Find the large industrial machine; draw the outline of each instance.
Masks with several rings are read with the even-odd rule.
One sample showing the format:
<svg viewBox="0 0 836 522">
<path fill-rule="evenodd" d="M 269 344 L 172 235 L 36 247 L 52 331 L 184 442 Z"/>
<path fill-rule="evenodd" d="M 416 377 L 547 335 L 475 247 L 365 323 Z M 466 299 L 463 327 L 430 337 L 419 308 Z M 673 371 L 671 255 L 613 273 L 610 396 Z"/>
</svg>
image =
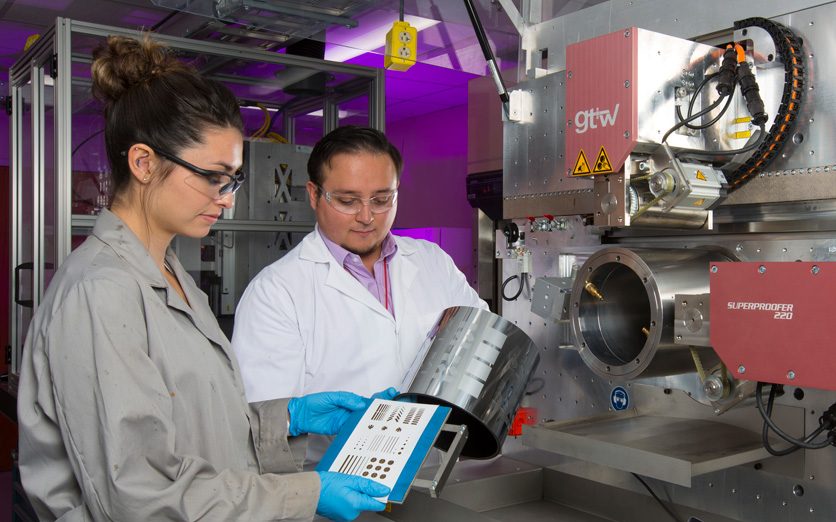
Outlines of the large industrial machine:
<svg viewBox="0 0 836 522">
<path fill-rule="evenodd" d="M 496 79 L 504 112 L 503 217 L 495 237 L 501 315 L 525 331 L 540 348 L 540 362 L 520 408 L 521 436 L 507 439 L 499 460 L 460 463 L 440 500 L 403 506 L 391 515 L 397 520 L 582 520 L 827 521 L 836 519 L 836 359 L 830 315 L 834 302 L 831 279 L 836 273 L 836 200 L 833 99 L 836 77 L 829 66 L 835 43 L 827 28 L 836 18 L 834 2 L 611 1 L 550 19 L 546 3 L 524 2 L 520 12 L 512 2 L 499 1 L 520 30 L 522 50 L 516 87 L 505 93 L 501 77 Z"/>
</svg>

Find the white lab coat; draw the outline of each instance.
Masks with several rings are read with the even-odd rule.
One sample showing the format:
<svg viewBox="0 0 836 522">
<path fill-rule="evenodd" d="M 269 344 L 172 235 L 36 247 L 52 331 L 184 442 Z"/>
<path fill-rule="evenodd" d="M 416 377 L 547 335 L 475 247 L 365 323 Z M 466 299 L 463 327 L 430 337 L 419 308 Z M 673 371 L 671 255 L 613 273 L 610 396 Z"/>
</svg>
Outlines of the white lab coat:
<svg viewBox="0 0 836 522">
<path fill-rule="evenodd" d="M 389 265 L 395 317 L 359 282 L 336 261 L 321 238 L 319 231 L 315 230 L 285 256 L 264 269 L 251 281 L 237 308 L 233 337 L 233 348 L 238 358 L 249 402 L 307 394 L 320 391 L 345 390 L 368 396 L 389 387 L 402 388 L 404 378 L 412 366 L 428 332 L 444 309 L 458 305 L 487 308 L 446 253 L 434 243 L 395 236 L 398 248 Z"/>
</svg>

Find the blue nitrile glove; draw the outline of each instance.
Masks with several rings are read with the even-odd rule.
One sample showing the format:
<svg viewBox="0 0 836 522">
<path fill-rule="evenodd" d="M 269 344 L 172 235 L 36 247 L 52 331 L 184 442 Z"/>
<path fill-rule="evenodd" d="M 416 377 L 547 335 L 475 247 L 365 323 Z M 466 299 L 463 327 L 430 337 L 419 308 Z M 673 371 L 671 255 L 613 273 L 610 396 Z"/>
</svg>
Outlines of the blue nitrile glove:
<svg viewBox="0 0 836 522">
<path fill-rule="evenodd" d="M 291 398 L 287 405 L 290 417 L 289 434 L 295 436 L 306 433 L 312 433 L 326 435 L 336 435 L 352 412 L 367 408 L 367 401 L 363 397 L 349 392 L 319 392 L 296 398 Z"/>
<path fill-rule="evenodd" d="M 372 497 L 384 497 L 390 493 L 389 487 L 366 478 L 333 472 L 318 472 L 321 483 L 321 488 L 316 513 L 320 515 L 339 522 L 353 520 L 359 516 L 362 511 L 382 511 L 386 505 Z"/>
<path fill-rule="evenodd" d="M 391 386 L 390 388 L 374 394 L 367 400 L 367 405 L 370 405 L 373 400 L 376 399 L 391 400 L 399 394 L 398 390 Z"/>
</svg>

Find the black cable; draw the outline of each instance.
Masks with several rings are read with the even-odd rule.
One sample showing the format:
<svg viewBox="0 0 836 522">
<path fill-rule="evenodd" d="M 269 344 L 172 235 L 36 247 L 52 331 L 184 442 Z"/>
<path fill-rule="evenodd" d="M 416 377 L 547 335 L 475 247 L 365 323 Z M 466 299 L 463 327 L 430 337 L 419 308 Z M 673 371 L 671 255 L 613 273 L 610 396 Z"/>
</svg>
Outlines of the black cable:
<svg viewBox="0 0 836 522">
<path fill-rule="evenodd" d="M 499 93 L 500 98 L 504 104 L 508 105 L 510 97 L 496 62 L 495 57 L 479 17 L 472 0 L 463 0 L 476 36 L 484 57 L 490 68 Z"/>
<path fill-rule="evenodd" d="M 726 103 L 718 114 L 711 120 L 705 124 L 695 125 L 688 123 L 684 124 L 686 128 L 697 130 L 704 130 L 716 124 L 723 116 L 727 111 L 731 104 L 733 97 L 733 90 L 732 94 L 726 95 Z M 685 119 L 682 115 L 680 106 L 676 106 L 677 117 L 681 120 Z M 689 109 L 689 119 L 691 116 L 689 107 Z"/>
<path fill-rule="evenodd" d="M 688 116 L 690 117 L 693 112 L 693 108 L 696 102 L 697 97 L 701 91 L 709 81 L 717 76 L 716 74 L 710 74 L 705 76 L 701 83 L 699 84 L 690 98 L 688 110 Z"/>
<path fill-rule="evenodd" d="M 152 26 L 149 30 L 151 32 L 155 32 L 163 25 L 176 15 L 182 11 L 178 8 L 169 13 L 163 18 Z"/>
<path fill-rule="evenodd" d="M 399 11 L 399 21 L 403 22 L 404 20 L 404 0 L 400 0 Z"/>
<path fill-rule="evenodd" d="M 680 519 L 677 514 L 664 503 L 650 487 L 637 473 L 631 473 L 647 490 L 651 495 L 659 504 L 671 517 L 675 522 L 680 522 Z"/>
<path fill-rule="evenodd" d="M 684 156 L 707 156 L 711 157 L 716 156 L 732 156 L 744 153 L 758 148 L 763 141 L 767 134 L 763 125 L 761 126 L 757 139 L 751 143 L 739 149 L 716 151 L 710 151 L 691 149 L 680 149 L 679 153 Z"/>
<path fill-rule="evenodd" d="M 671 134 L 681 127 L 709 113 L 720 105 L 723 101 L 725 97 L 721 96 L 714 102 L 707 107 L 684 120 L 677 123 L 664 134 L 660 143 L 665 143 L 670 134 Z"/>
<path fill-rule="evenodd" d="M 513 301 L 517 299 L 521 294 L 524 286 L 524 282 L 520 275 L 516 275 L 511 276 L 504 281 L 501 286 L 501 294 L 504 300 L 509 301 Z M 509 298 L 505 293 L 506 287 L 512 280 L 519 278 L 520 282 L 519 287 L 515 295 Z M 527 277 L 527 274 L 522 274 L 523 277 Z"/>
<path fill-rule="evenodd" d="M 755 397 L 757 408 L 763 419 L 766 425 L 780 437 L 792 445 L 807 449 L 822 449 L 831 445 L 834 441 L 834 436 L 830 433 L 825 441 L 813 443 L 809 435 L 803 440 L 798 439 L 787 434 L 780 428 L 775 423 L 771 418 L 771 407 L 768 413 L 765 409 L 763 402 L 762 393 L 764 383 L 758 382 L 756 389 Z M 820 427 L 822 430 L 817 433 L 813 432 L 817 435 L 826 429 L 832 430 L 834 426 L 826 424 L 823 416 L 820 420 Z M 774 402 L 774 390 L 776 385 L 772 383 L 770 391 L 770 403 Z"/>
<path fill-rule="evenodd" d="M 763 445 L 768 452 L 775 456 L 784 456 L 792 453 L 800 449 L 800 446 L 794 445 L 784 449 L 776 449 L 772 447 L 768 436 L 769 428 L 768 424 L 764 421 L 762 432 L 762 439 Z M 771 417 L 771 415 L 777 388 L 776 386 L 771 386 L 766 411 L 767 416 Z M 818 435 L 826 429 L 826 426 L 823 424 L 803 440 L 810 442 L 815 439 Z"/>
</svg>

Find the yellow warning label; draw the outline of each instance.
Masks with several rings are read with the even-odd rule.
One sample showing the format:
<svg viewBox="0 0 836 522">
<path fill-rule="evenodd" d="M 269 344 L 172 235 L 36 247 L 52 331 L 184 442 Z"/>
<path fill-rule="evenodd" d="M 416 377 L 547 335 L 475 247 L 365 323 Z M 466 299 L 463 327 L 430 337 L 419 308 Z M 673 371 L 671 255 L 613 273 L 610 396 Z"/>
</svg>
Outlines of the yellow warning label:
<svg viewBox="0 0 836 522">
<path fill-rule="evenodd" d="M 747 131 L 742 131 L 736 132 L 729 134 L 729 137 L 733 139 L 746 139 L 750 138 L 752 134 L 751 131 L 745 130 Z"/>
<path fill-rule="evenodd" d="M 607 154 L 604 147 L 602 146 L 597 157 L 595 162 L 595 166 L 592 171 L 594 174 L 612 172 L 612 166 L 610 162 Z"/>
<path fill-rule="evenodd" d="M 703 181 L 707 181 L 707 179 L 705 175 L 699 170 L 697 170 L 696 175 L 696 179 L 699 180 Z"/>
<path fill-rule="evenodd" d="M 591 173 L 587 159 L 582 149 L 581 149 L 572 172 L 573 176 L 587 175 Z"/>
<path fill-rule="evenodd" d="M 705 204 L 705 200 L 706 199 L 702 198 L 697 200 L 693 203 L 693 206 L 701 207 L 702 206 Z"/>
</svg>

